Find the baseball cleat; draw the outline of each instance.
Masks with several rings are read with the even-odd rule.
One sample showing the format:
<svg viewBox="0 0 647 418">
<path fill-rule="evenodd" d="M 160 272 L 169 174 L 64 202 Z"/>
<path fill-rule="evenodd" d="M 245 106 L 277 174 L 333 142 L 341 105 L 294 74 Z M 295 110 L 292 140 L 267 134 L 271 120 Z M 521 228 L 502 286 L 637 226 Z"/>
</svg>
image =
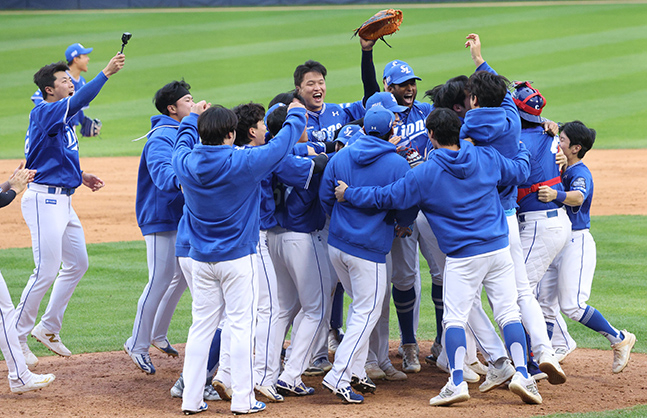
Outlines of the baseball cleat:
<svg viewBox="0 0 647 418">
<path fill-rule="evenodd" d="M 338 389 L 324 380 L 322 382 L 322 386 L 329 391 L 338 397 L 341 398 L 344 403 L 354 404 L 358 404 L 364 402 L 364 397 L 361 395 L 356 393 L 352 390 L 351 386 L 347 386 L 346 388 Z"/>
<path fill-rule="evenodd" d="M 314 394 L 314 388 L 308 387 L 302 382 L 296 385 L 291 385 L 281 380 L 278 380 L 276 386 L 277 390 L 281 395 L 285 396 L 292 395 L 301 396 L 305 396 Z"/>
<path fill-rule="evenodd" d="M 207 401 L 211 401 L 222 400 L 221 398 L 213 386 L 212 382 L 213 378 L 214 377 L 210 376 L 208 377 L 207 377 L 205 386 L 203 392 L 203 400 Z"/>
<path fill-rule="evenodd" d="M 351 387 L 362 393 L 374 393 L 377 387 L 373 381 L 367 376 L 361 379 L 357 375 L 353 375 L 351 379 Z"/>
<path fill-rule="evenodd" d="M 463 370 L 463 381 L 470 383 L 478 383 L 480 380 L 480 375 L 464 365 Z M 435 364 L 441 370 L 451 375 L 450 368 L 449 370 L 449 365 L 445 363 L 439 359 Z M 447 356 L 443 356 L 444 360 L 447 361 Z"/>
<path fill-rule="evenodd" d="M 389 365 L 384 371 L 385 375 L 386 375 L 385 380 L 390 381 L 400 381 L 407 380 L 407 375 L 403 372 L 396 369 L 393 365 Z"/>
<path fill-rule="evenodd" d="M 538 365 L 532 358 L 527 364 L 527 371 L 530 376 L 537 382 L 538 381 L 543 380 L 548 378 L 548 375 L 540 370 Z"/>
<path fill-rule="evenodd" d="M 170 390 L 171 397 L 174 398 L 182 398 L 184 387 L 183 375 L 181 375 Z"/>
<path fill-rule="evenodd" d="M 367 363 L 365 366 L 365 370 L 367 374 L 367 375 L 370 379 L 375 380 L 386 379 L 386 373 L 376 364 L 378 363 Z"/>
<path fill-rule="evenodd" d="M 418 356 L 419 356 L 419 348 L 417 343 L 411 343 L 402 345 L 403 356 L 402 367 L 402 371 L 406 373 L 416 373 L 420 372 L 421 368 Z"/>
<path fill-rule="evenodd" d="M 183 413 L 186 415 L 193 415 L 202 412 L 206 411 L 208 409 L 208 405 L 204 402 L 203 401 L 198 410 L 183 410 Z"/>
<path fill-rule="evenodd" d="M 509 385 L 509 390 L 520 397 L 526 404 L 542 404 L 542 398 L 538 391 L 535 380 L 531 378 L 525 378 L 520 372 L 516 372 L 513 377 Z"/>
<path fill-rule="evenodd" d="M 232 398 L 233 391 L 231 387 L 227 387 L 223 382 L 219 380 L 214 378 L 212 381 L 212 385 L 215 390 L 221 399 L 227 401 L 231 401 L 231 396 Z"/>
<path fill-rule="evenodd" d="M 152 375 L 156 372 L 155 368 L 152 363 L 150 356 L 148 353 L 141 354 L 137 354 L 133 353 L 128 349 L 127 344 L 124 344 L 124 352 L 129 355 L 133 362 L 139 369 L 147 374 Z"/>
<path fill-rule="evenodd" d="M 255 389 L 258 393 L 266 398 L 270 402 L 276 403 L 279 402 L 283 402 L 284 400 L 283 396 L 278 393 L 276 387 L 273 385 L 262 386 L 260 385 L 255 385 Z"/>
<path fill-rule="evenodd" d="M 548 375 L 548 382 L 554 385 L 558 384 L 562 384 L 566 382 L 566 376 L 554 354 L 550 352 L 542 352 L 540 356 L 538 361 L 540 370 Z"/>
<path fill-rule="evenodd" d="M 32 353 L 28 346 L 26 342 L 22 343 L 20 343 L 20 345 L 27 367 L 32 370 L 39 364 L 39 361 L 37 357 Z"/>
<path fill-rule="evenodd" d="M 324 374 L 332 369 L 332 365 L 327 357 L 321 357 L 314 360 L 310 365 L 304 372 L 303 375 L 308 376 L 319 376 Z"/>
<path fill-rule="evenodd" d="M 233 411 L 231 412 L 235 415 L 239 415 L 250 414 L 260 412 L 266 409 L 266 405 L 263 402 L 257 401 L 253 407 L 246 411 Z"/>
<path fill-rule="evenodd" d="M 436 357 L 432 354 L 425 357 L 425 363 L 429 364 L 430 365 L 436 365 L 437 357 Z"/>
<path fill-rule="evenodd" d="M 457 385 L 453 384 L 453 379 L 450 377 L 447 384 L 442 389 L 439 395 L 430 399 L 429 404 L 432 406 L 447 406 L 455 403 L 464 402 L 470 399 L 467 383 L 464 381 Z"/>
<path fill-rule="evenodd" d="M 482 376 L 486 376 L 488 372 L 488 366 L 485 365 L 478 360 L 470 364 L 466 364 L 465 367 L 470 369 L 477 374 Z"/>
<path fill-rule="evenodd" d="M 339 346 L 343 338 L 343 333 L 341 329 L 337 329 L 333 328 L 334 329 L 330 329 L 328 336 L 328 348 L 330 352 L 335 353 Z"/>
<path fill-rule="evenodd" d="M 55 374 L 45 374 L 43 375 L 33 374 L 30 380 L 26 384 L 19 386 L 10 388 L 12 393 L 20 394 L 41 389 L 50 385 L 55 379 Z"/>
<path fill-rule="evenodd" d="M 484 393 L 501 386 L 511 379 L 514 375 L 516 371 L 512 365 L 510 360 L 506 359 L 503 366 L 501 368 L 497 368 L 493 365 L 489 366 L 485 381 L 479 386 L 479 391 Z"/>
<path fill-rule="evenodd" d="M 571 348 L 561 347 L 556 348 L 555 351 L 555 356 L 560 364 L 564 361 L 567 356 L 575 350 L 576 346 L 577 345 L 573 345 Z"/>
<path fill-rule="evenodd" d="M 60 356 L 65 357 L 71 357 L 71 351 L 61 342 L 59 334 L 50 331 L 44 328 L 41 321 L 31 330 L 31 336 L 43 344 L 51 351 Z"/>
<path fill-rule="evenodd" d="M 434 341 L 430 349 L 431 354 L 430 357 L 432 357 L 433 362 L 435 363 L 436 359 L 438 359 L 439 358 L 442 351 L 442 345 L 435 341 Z"/>
<path fill-rule="evenodd" d="M 626 366 L 630 358 L 630 353 L 636 342 L 636 338 L 634 334 L 631 333 L 624 329 L 621 333 L 625 336 L 623 340 L 613 345 L 612 346 L 614 357 L 612 368 L 613 373 L 620 373 Z"/>
<path fill-rule="evenodd" d="M 159 350 L 164 353 L 171 357 L 178 357 L 179 355 L 178 351 L 174 348 L 173 348 L 167 338 L 162 341 L 153 341 L 152 340 L 151 345 Z"/>
</svg>

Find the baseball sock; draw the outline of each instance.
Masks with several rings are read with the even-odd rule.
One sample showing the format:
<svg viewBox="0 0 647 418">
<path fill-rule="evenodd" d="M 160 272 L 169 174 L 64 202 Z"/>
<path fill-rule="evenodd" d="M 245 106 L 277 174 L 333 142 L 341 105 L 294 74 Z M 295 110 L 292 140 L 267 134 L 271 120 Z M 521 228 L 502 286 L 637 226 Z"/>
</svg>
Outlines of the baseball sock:
<svg viewBox="0 0 647 418">
<path fill-rule="evenodd" d="M 209 376 L 213 374 L 215 371 L 219 362 L 221 335 L 222 329 L 218 328 L 215 333 L 210 347 L 209 354 L 207 369 Z"/>
<path fill-rule="evenodd" d="M 443 295 L 443 286 L 432 283 L 431 295 L 435 310 L 436 324 L 437 332 L 435 340 L 436 343 L 441 344 L 442 339 L 443 327 L 442 322 L 444 311 L 444 307 L 442 295 Z"/>
<path fill-rule="evenodd" d="M 393 285 L 393 298 L 397 313 L 401 334 L 401 340 L 402 344 L 416 343 L 413 323 L 414 317 L 414 308 L 416 296 L 414 287 L 412 287 L 408 290 L 404 291 L 399 290 Z"/>
<path fill-rule="evenodd" d="M 523 327 L 520 322 L 513 322 L 503 326 L 503 334 L 506 346 L 510 355 L 516 370 L 522 374 L 526 378 L 528 378 L 527 365 L 526 367 L 527 350 L 525 334 Z"/>
<path fill-rule="evenodd" d="M 553 339 L 552 338 L 554 332 L 554 328 L 555 324 L 552 322 L 546 322 L 546 324 L 548 336 L 549 339 Z"/>
<path fill-rule="evenodd" d="M 459 385 L 463 380 L 463 366 L 466 349 L 466 339 L 465 330 L 460 327 L 448 327 L 445 331 L 445 341 L 450 371 L 454 385 Z"/>
<path fill-rule="evenodd" d="M 342 285 L 338 281 L 333 298 L 331 317 L 330 324 L 331 329 L 340 329 L 343 325 L 343 312 L 344 306 L 343 302 L 344 290 Z"/>
<path fill-rule="evenodd" d="M 582 317 L 579 322 L 591 329 L 601 334 L 607 338 L 612 345 L 624 340 L 624 335 L 610 324 L 598 310 L 590 306 L 587 306 Z"/>
</svg>

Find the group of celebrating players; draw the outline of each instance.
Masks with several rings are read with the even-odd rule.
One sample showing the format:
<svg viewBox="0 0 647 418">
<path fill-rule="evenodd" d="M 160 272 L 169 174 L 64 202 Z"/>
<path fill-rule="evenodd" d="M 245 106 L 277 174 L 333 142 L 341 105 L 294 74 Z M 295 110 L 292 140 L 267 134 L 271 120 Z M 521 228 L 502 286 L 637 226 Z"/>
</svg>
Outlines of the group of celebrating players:
<svg viewBox="0 0 647 418">
<path fill-rule="evenodd" d="M 185 80 L 168 83 L 154 95 L 156 109 L 141 157 L 137 182 L 136 215 L 146 243 L 149 280 L 139 300 L 132 332 L 123 349 L 145 374 L 156 373 L 148 351 L 151 345 L 171 356 L 179 356 L 166 337 L 174 309 L 187 286 L 192 296 L 192 322 L 185 350 L 183 371 L 170 394 L 182 398 L 182 412 L 192 414 L 207 410 L 209 400 L 228 400 L 234 414 L 256 413 L 267 407 L 255 394 L 270 402 L 283 402 L 285 396 L 308 396 L 316 390 L 303 384 L 302 375 L 323 375 L 322 386 L 347 403 L 363 403 L 363 394 L 376 392 L 375 379 L 402 380 L 421 370 L 416 333 L 421 293 L 420 252 L 430 267 L 438 336 L 426 361 L 450 373 L 449 381 L 429 403 L 436 406 L 466 401 L 470 397 L 467 384 L 484 380 L 478 388 L 483 393 L 505 384 L 527 404 L 542 403 L 536 380 L 562 385 L 567 378 L 559 363 L 576 347 L 560 312 L 607 337 L 614 351 L 613 372 L 618 374 L 627 364 L 636 336 L 613 327 L 600 312 L 587 304 L 595 267 L 595 244 L 589 232 L 593 180 L 582 159 L 595 141 L 595 131 L 577 120 L 560 126 L 540 116 L 546 100 L 529 82 L 510 82 L 483 61 L 479 35 L 469 34 L 466 42 L 477 70 L 470 76 L 458 76 L 425 92 L 434 104 L 416 101 L 418 77 L 406 62 L 394 59 L 383 68 L 383 93 L 375 76 L 372 52 L 375 42 L 360 39 L 363 98 L 354 103 L 326 104 L 326 67 L 309 59 L 294 71 L 294 91 L 277 95 L 267 108 L 253 101 L 230 108 L 194 100 Z M 26 169 L 19 169 L 3 187 L 3 192 L 19 183 L 28 188 L 22 200 L 23 213 L 31 232 L 36 267 L 15 311 L 1 291 L 4 334 L 1 347 L 7 360 L 11 390 L 45 387 L 54 375 L 34 375 L 30 371 L 38 362 L 25 343 L 29 332 L 59 356 L 71 355 L 58 336 L 64 309 L 88 264 L 82 229 L 71 205 L 71 196 L 82 183 L 96 191 L 104 182 L 80 169 L 74 122 L 112 74 L 124 67 L 124 54 L 117 54 L 97 77 L 75 92 L 69 71 L 76 58 L 86 59 L 90 50 L 80 47 L 69 66 L 61 63 L 43 67 L 34 77 L 44 99 L 32 110 L 26 142 Z M 391 293 L 397 312 L 401 338 L 402 371 L 395 369 L 388 358 L 388 322 Z M 35 318 L 44 292 L 55 284 L 46 313 L 35 328 Z M 503 341 L 480 304 L 484 287 Z M 344 291 L 353 300 L 342 332 Z M 290 345 L 282 349 L 290 326 Z"/>
</svg>

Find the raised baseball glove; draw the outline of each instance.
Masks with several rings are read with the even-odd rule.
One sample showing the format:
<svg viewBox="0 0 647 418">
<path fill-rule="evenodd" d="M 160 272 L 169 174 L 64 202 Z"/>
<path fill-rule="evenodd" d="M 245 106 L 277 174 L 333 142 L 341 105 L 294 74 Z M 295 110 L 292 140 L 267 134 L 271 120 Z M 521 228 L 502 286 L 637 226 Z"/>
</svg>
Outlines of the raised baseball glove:
<svg viewBox="0 0 647 418">
<path fill-rule="evenodd" d="M 83 120 L 81 126 L 81 135 L 84 137 L 94 137 L 99 135 L 101 128 L 102 124 L 99 119 L 92 119 L 86 116 Z"/>
<path fill-rule="evenodd" d="M 384 36 L 390 35 L 398 31 L 403 19 L 403 15 L 401 10 L 393 9 L 380 10 L 368 20 L 355 30 L 354 35 L 359 35 L 361 38 L 369 40 L 375 40 L 380 39 L 386 43 L 390 48 L 391 46 L 385 41 Z"/>
</svg>

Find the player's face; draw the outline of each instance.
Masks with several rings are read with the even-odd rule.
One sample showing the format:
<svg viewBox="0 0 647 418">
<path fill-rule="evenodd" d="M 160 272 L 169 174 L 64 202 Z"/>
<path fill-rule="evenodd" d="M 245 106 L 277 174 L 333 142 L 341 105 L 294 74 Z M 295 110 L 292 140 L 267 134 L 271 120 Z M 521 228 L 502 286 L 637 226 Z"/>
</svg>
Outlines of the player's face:
<svg viewBox="0 0 647 418">
<path fill-rule="evenodd" d="M 581 150 L 581 146 L 575 145 L 571 146 L 570 141 L 567 135 L 563 132 L 561 132 L 559 137 L 560 145 L 560 149 L 563 151 L 569 162 L 576 160 L 578 152 Z"/>
<path fill-rule="evenodd" d="M 180 120 L 190 114 L 192 106 L 195 104 L 192 95 L 188 94 L 178 99 L 178 100 L 173 107 L 175 108 L 175 112 Z"/>
<path fill-rule="evenodd" d="M 267 130 L 266 126 L 263 120 L 257 122 L 256 126 L 251 128 L 252 134 L 254 138 L 251 145 L 256 146 L 265 144 L 265 137 Z"/>
<path fill-rule="evenodd" d="M 387 91 L 393 94 L 397 101 L 399 105 L 403 106 L 412 107 L 417 95 L 417 88 L 416 79 L 412 79 L 405 82 L 398 84 L 392 84 L 387 87 Z"/>
<path fill-rule="evenodd" d="M 319 111 L 323 107 L 326 91 L 326 85 L 324 76 L 318 72 L 309 72 L 304 75 L 303 81 L 297 88 L 297 93 L 303 97 L 307 109 L 313 111 Z"/>
<path fill-rule="evenodd" d="M 90 59 L 88 54 L 84 54 L 77 56 L 75 59 L 75 63 L 78 68 L 83 72 L 87 72 L 88 70 L 88 64 Z"/>
<path fill-rule="evenodd" d="M 65 71 L 61 71 L 54 74 L 55 78 L 54 84 L 54 88 L 49 87 L 48 89 L 52 89 L 47 93 L 54 99 L 52 100 L 57 101 L 74 94 L 74 86 L 69 75 Z"/>
</svg>

